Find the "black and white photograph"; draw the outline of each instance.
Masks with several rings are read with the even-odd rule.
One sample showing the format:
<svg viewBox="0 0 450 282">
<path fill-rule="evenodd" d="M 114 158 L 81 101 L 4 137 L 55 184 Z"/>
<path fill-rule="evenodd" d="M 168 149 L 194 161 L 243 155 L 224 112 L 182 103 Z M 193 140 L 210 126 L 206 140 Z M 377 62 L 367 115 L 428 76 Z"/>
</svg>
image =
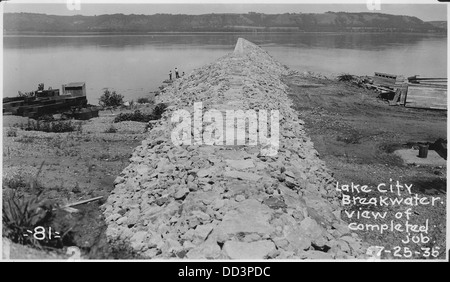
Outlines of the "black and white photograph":
<svg viewBox="0 0 450 282">
<path fill-rule="evenodd" d="M 394 1 L 382 0 L 328 1 L 244 1 L 240 3 L 229 1 L 100 1 L 78 0 L 34 1 L 1 1 L 2 59 L 1 86 L 2 96 L 2 261 L 90 261 L 208 262 L 212 263 L 331 262 L 448 261 L 447 234 L 447 135 L 448 3 L 436 1 Z M 270 267 L 193 268 L 186 264 L 171 274 L 178 277 L 214 278 L 242 276 L 251 277 L 270 276 Z"/>
</svg>

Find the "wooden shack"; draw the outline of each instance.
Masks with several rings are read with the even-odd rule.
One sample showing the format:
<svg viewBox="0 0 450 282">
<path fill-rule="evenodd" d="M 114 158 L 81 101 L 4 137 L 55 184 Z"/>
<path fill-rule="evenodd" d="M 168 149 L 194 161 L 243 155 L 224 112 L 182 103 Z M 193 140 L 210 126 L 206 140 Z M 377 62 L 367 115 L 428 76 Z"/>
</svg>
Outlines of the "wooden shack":
<svg viewBox="0 0 450 282">
<path fill-rule="evenodd" d="M 373 77 L 373 83 L 382 87 L 392 88 L 394 91 L 398 88 L 404 83 L 405 79 L 405 77 L 400 75 L 390 74 L 385 73 L 375 72 L 375 74 Z"/>
<path fill-rule="evenodd" d="M 86 90 L 85 83 L 83 82 L 71 82 L 73 83 L 63 84 L 62 87 L 62 91 L 63 95 L 70 95 L 74 97 L 86 96 Z"/>
</svg>

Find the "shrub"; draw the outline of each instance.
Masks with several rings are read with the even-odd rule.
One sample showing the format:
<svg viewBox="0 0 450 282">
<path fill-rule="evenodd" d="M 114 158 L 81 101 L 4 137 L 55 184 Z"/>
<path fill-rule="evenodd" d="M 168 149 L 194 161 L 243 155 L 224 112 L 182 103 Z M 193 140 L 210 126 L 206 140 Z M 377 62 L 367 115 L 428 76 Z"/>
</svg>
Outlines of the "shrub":
<svg viewBox="0 0 450 282">
<path fill-rule="evenodd" d="M 135 113 L 121 113 L 117 116 L 115 117 L 114 122 L 115 123 L 125 121 L 132 121 L 143 122 L 147 122 L 153 119 L 153 114 L 145 114 L 138 110 L 137 110 L 133 112 Z"/>
<path fill-rule="evenodd" d="M 146 97 L 141 97 L 137 99 L 137 103 L 141 104 L 150 103 L 150 99 Z"/>
<path fill-rule="evenodd" d="M 45 132 L 71 132 L 76 130 L 76 126 L 69 121 L 70 122 L 63 122 L 61 121 L 57 122 L 45 123 L 49 125 L 48 131 Z"/>
<path fill-rule="evenodd" d="M 26 125 L 22 124 L 20 126 L 22 130 L 31 131 L 35 131 L 52 132 L 57 133 L 70 132 L 78 130 L 78 128 L 75 123 L 74 123 L 70 121 L 50 121 L 52 122 L 46 121 L 36 121 L 29 120 L 27 124 Z"/>
<path fill-rule="evenodd" d="M 41 121 L 53 121 L 55 120 L 53 116 L 54 115 L 42 115 L 38 117 L 38 120 Z"/>
<path fill-rule="evenodd" d="M 7 137 L 17 137 L 17 129 L 15 128 L 9 128 L 7 132 Z"/>
<path fill-rule="evenodd" d="M 77 126 L 76 130 L 78 134 L 81 134 L 83 132 L 83 128 L 82 127 L 83 123 L 80 121 L 77 125 Z"/>
<path fill-rule="evenodd" d="M 362 136 L 361 136 L 357 133 L 353 133 L 346 136 L 337 136 L 336 140 L 339 141 L 343 142 L 347 144 L 360 144 L 361 142 Z"/>
<path fill-rule="evenodd" d="M 124 99 L 124 96 L 120 94 L 118 94 L 114 91 L 110 92 L 107 88 L 99 99 L 99 105 L 103 107 L 116 107 L 120 106 L 124 104 L 123 97 Z"/>
<path fill-rule="evenodd" d="M 162 115 L 167 107 L 167 105 L 163 103 L 158 103 L 160 104 L 157 104 L 153 110 L 154 119 L 157 120 L 155 119 L 160 119 Z"/>
<path fill-rule="evenodd" d="M 23 98 L 33 97 L 35 96 L 35 92 L 33 91 L 22 93 L 24 92 L 18 91 L 18 97 L 25 97 Z"/>
<path fill-rule="evenodd" d="M 354 77 L 353 75 L 349 74 L 342 74 L 337 77 L 338 81 L 348 82 L 353 81 Z"/>
<path fill-rule="evenodd" d="M 7 174 L 4 178 L 3 176 L 3 185 L 11 189 L 17 190 L 18 189 L 24 189 L 29 186 L 29 176 L 26 175 L 26 173 L 20 173 L 16 172 L 11 174 Z"/>
<path fill-rule="evenodd" d="M 40 184 L 37 179 L 44 165 L 43 161 L 35 174 L 30 168 L 25 169 L 23 168 L 13 170 L 9 172 L 3 173 L 3 180 L 2 185 L 10 189 L 17 190 L 19 189 L 25 191 L 29 191 L 26 189 L 31 189 L 31 191 L 38 191 L 42 190 L 42 186 Z"/>
<path fill-rule="evenodd" d="M 112 125 L 107 129 L 106 128 L 105 133 L 116 133 L 117 131 L 117 129 Z"/>
<path fill-rule="evenodd" d="M 150 122 L 148 121 L 152 120 L 156 120 L 160 119 L 165 110 L 167 106 L 163 103 L 159 103 L 161 104 L 156 105 L 151 114 L 147 114 L 140 112 L 142 111 L 137 110 L 133 113 L 121 113 L 114 119 L 114 123 L 125 121 Z"/>
<path fill-rule="evenodd" d="M 147 123 L 145 128 L 144 129 L 144 133 L 145 133 L 153 129 L 153 124 L 149 123 Z"/>
<path fill-rule="evenodd" d="M 26 144 L 30 144 L 34 142 L 34 138 L 29 136 L 23 136 L 21 137 L 15 141 Z"/>
</svg>

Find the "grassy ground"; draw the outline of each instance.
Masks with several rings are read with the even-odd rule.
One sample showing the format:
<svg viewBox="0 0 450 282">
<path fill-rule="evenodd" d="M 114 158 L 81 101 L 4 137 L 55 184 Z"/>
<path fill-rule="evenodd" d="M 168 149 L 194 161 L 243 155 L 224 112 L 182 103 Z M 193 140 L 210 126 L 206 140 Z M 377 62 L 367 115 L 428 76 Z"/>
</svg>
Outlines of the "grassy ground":
<svg viewBox="0 0 450 282">
<path fill-rule="evenodd" d="M 428 218 L 430 231 L 428 235 L 432 240 L 426 244 L 404 244 L 400 241 L 405 238 L 406 234 L 399 232 L 378 233 L 373 231 L 356 232 L 372 245 L 385 247 L 393 253 L 383 252 L 382 258 L 397 258 L 406 259 L 409 254 L 404 248 L 412 250 L 411 258 L 424 259 L 425 248 L 439 248 L 439 258 L 445 258 L 446 188 L 446 166 L 428 166 L 404 165 L 402 160 L 392 153 L 397 149 L 404 147 L 409 142 L 428 141 L 433 142 L 440 137 L 446 139 L 447 117 L 445 111 L 437 111 L 406 108 L 399 106 L 390 106 L 385 102 L 376 98 L 377 94 L 371 91 L 356 87 L 347 83 L 309 77 L 291 76 L 284 79 L 290 87 L 290 95 L 301 118 L 305 123 L 307 131 L 320 155 L 339 183 L 366 185 L 375 188 L 381 183 L 390 183 L 390 179 L 412 185 L 412 193 L 425 197 L 440 197 L 441 201 L 434 206 L 418 206 L 413 208 L 413 214 L 410 221 L 422 225 Z M 386 219 L 361 219 L 355 221 L 361 223 L 390 223 L 397 211 L 404 211 L 407 207 L 398 205 L 386 207 L 361 205 L 349 206 L 348 210 L 358 211 L 367 210 L 388 212 Z M 364 197 L 379 197 L 380 193 L 376 192 Z M 349 221 L 345 215 L 343 219 Z M 393 256 L 395 250 L 397 255 Z"/>
<path fill-rule="evenodd" d="M 77 246 L 81 251 L 83 257 L 99 259 L 114 258 L 127 258 L 133 255 L 125 248 L 113 249 L 107 244 L 104 232 L 106 228 L 100 206 L 108 196 L 113 187 L 114 178 L 128 165 L 128 160 L 134 148 L 139 145 L 146 136 L 145 129 L 147 123 L 126 121 L 113 124 L 114 117 L 121 112 L 131 112 L 127 109 L 114 111 L 102 111 L 99 118 L 83 121 L 80 130 L 67 133 L 48 133 L 36 131 L 26 131 L 18 129 L 11 130 L 12 127 L 17 128 L 19 123 L 26 123 L 26 118 L 7 116 L 3 116 L 3 184 L 5 197 L 6 186 L 11 186 L 27 196 L 34 195 L 41 191 L 40 199 L 44 199 L 53 206 L 62 205 L 96 197 L 103 196 L 102 200 L 93 202 L 75 207 L 79 212 L 70 212 L 59 210 L 52 212 L 52 217 L 49 221 L 54 231 L 65 233 L 64 239 L 53 239 L 59 241 L 49 244 L 57 252 L 65 253 L 65 246 Z M 37 183 L 33 188 L 27 182 L 30 177 L 34 177 L 38 172 Z M 145 113 L 152 113 L 153 106 L 141 106 L 140 110 Z"/>
</svg>

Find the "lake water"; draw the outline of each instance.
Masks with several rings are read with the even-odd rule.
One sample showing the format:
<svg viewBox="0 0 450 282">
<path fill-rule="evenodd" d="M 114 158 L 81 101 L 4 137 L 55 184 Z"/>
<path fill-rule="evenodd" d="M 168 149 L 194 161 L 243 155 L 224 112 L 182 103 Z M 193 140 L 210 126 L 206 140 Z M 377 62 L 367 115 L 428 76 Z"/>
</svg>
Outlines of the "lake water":
<svg viewBox="0 0 450 282">
<path fill-rule="evenodd" d="M 60 89 L 63 83 L 85 81 L 89 103 L 96 104 L 104 88 L 115 90 L 129 99 L 136 99 L 147 95 L 149 91 L 156 90 L 167 77 L 169 70 L 176 67 L 187 74 L 194 69 L 211 62 L 232 51 L 238 38 L 243 37 L 261 46 L 280 62 L 300 71 L 310 71 L 331 74 L 349 73 L 360 75 L 372 75 L 376 71 L 410 76 L 415 75 L 438 77 L 447 77 L 447 37 L 443 35 L 397 34 L 325 33 L 299 33 L 295 34 L 277 33 L 213 33 L 179 34 L 120 35 L 28 36 L 4 35 L 4 75 L 3 96 L 16 96 L 19 90 L 25 92 L 36 90 L 39 83 L 44 82 L 46 90 L 49 86 Z"/>
</svg>

